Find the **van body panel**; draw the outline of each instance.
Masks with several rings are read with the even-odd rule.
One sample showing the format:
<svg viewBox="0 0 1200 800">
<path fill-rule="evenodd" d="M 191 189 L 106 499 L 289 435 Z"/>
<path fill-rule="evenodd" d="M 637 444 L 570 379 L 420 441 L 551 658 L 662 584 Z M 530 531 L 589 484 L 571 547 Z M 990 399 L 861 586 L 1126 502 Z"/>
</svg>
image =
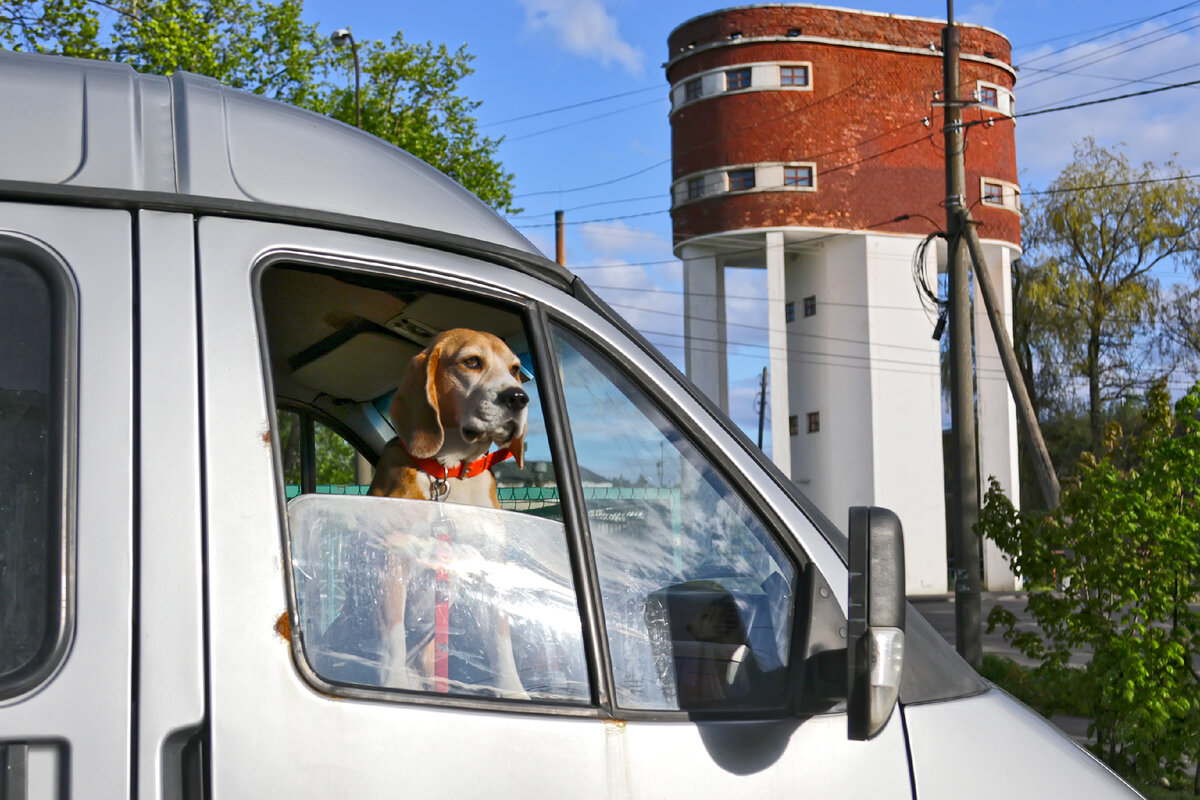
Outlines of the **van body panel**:
<svg viewBox="0 0 1200 800">
<path fill-rule="evenodd" d="M 180 785 L 183 741 L 204 721 L 205 674 L 200 452 L 200 406 L 194 229 L 191 215 L 143 211 L 138 216 L 139 361 L 140 470 L 143 489 L 139 496 L 138 645 L 138 797 L 149 798 L 176 797 L 163 787 Z"/>
<path fill-rule="evenodd" d="M 968 795 L 979 800 L 1008 800 L 1013 797 L 1138 798 L 1139 794 L 1125 784 L 1101 762 L 1038 715 L 1002 691 L 997 689 L 981 695 L 944 702 L 904 706 L 903 712 L 908 733 L 917 797 L 923 800 L 950 800 Z"/>
<path fill-rule="evenodd" d="M 898 709 L 880 735 L 867 742 L 848 741 L 846 714 L 830 714 L 801 719 L 751 722 L 677 723 L 630 722 L 622 745 L 638 797 L 868 797 L 880 800 L 906 800 L 913 798 L 901 716 Z"/>
<path fill-rule="evenodd" d="M 473 797 L 482 790 L 503 797 L 556 796 L 607 797 L 604 725 L 600 720 L 541 714 L 510 714 L 341 699 L 321 694 L 305 682 L 293 661 L 287 623 L 288 613 L 280 489 L 273 460 L 270 416 L 252 288 L 252 270 L 265 252 L 310 244 L 325 252 L 359 258 L 361 249 L 396 250 L 402 247 L 346 237 L 231 220 L 203 219 L 199 222 L 204 429 L 211 692 L 212 796 L 369 797 L 411 792 Z"/>
<path fill-rule="evenodd" d="M 502 775 L 500 796 L 660 797 L 667 793 L 774 793 L 798 785 L 847 788 L 869 775 L 882 776 L 890 797 L 911 797 L 906 754 L 898 711 L 883 735 L 868 743 L 848 742 L 844 713 L 783 722 L 701 724 L 644 719 L 621 721 L 430 707 L 397 702 L 334 699 L 305 684 L 283 637 L 262 636 L 286 611 L 285 578 L 280 557 L 283 535 L 269 433 L 269 410 L 253 307 L 252 278 L 258 263 L 275 261 L 416 276 L 450 286 L 538 301 L 622 355 L 639 380 L 654 383 L 696 426 L 697 435 L 716 437 L 733 463 L 749 466 L 749 459 L 650 358 L 623 344 L 624 336 L 578 302 L 532 278 L 468 258 L 355 236 L 244 221 L 206 218 L 199 221 L 209 559 L 214 793 L 256 791 L 260 773 L 269 773 L 276 791 L 284 784 L 296 797 L 332 787 L 330 773 L 339 772 L 338 791 L 352 797 L 412 783 L 471 794 L 480 775 Z M 780 536 L 802 535 L 801 547 L 835 570 L 841 562 L 800 511 L 781 494 L 771 500 L 786 524 Z M 274 751 L 286 751 L 291 773 L 282 778 L 266 764 Z M 437 763 L 437 777 L 422 775 L 419 765 Z M 263 711 L 249 720 L 243 711 L 249 704 Z M 770 496 L 774 484 L 756 487 Z"/>
<path fill-rule="evenodd" d="M 461 186 L 418 159 L 366 133 L 323 116 L 222 85 L 211 79 L 180 71 L 167 78 L 137 74 L 128 65 L 46 56 L 0 52 L 0 68 L 7 77 L 0 88 L 0 100 L 24 121 L 21 126 L 5 126 L 0 139 L 0 179 L 115 189 L 178 192 L 187 195 L 263 202 L 384 221 L 483 240 L 540 256 L 528 240 Z"/>
<path fill-rule="evenodd" d="M 70 797 L 130 795 L 130 779 L 133 652 L 132 563 L 134 543 L 134 449 L 136 434 L 133 422 L 134 358 L 131 218 L 126 212 L 0 203 L 0 236 L 15 235 L 62 262 L 77 290 L 77 341 L 67 344 L 77 348 L 76 398 L 67 404 L 78 414 L 75 461 L 77 471 L 71 519 L 77 520 L 74 554 L 68 554 L 67 580 L 75 586 L 69 618 L 73 619 L 70 646 L 54 674 L 31 691 L 0 703 L 0 742 L 31 745 L 32 781 L 56 780 Z"/>
</svg>

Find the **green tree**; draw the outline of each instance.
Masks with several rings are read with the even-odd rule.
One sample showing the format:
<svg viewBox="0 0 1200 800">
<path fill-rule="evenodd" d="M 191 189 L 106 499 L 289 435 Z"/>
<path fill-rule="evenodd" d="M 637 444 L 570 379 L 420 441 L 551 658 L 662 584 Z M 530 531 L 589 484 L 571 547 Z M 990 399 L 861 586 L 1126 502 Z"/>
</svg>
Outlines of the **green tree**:
<svg viewBox="0 0 1200 800">
<path fill-rule="evenodd" d="M 304 22 L 302 0 L 124 0 L 110 5 L 86 0 L 0 0 L 0 44 L 21 50 L 122 61 L 140 71 L 163 74 L 181 70 L 207 75 L 232 86 L 284 101 L 355 124 L 352 53 L 334 47 L 315 25 Z M 363 75 L 362 97 L 364 130 L 397 145 L 449 175 L 499 211 L 513 212 L 513 175 L 504 171 L 496 154 L 501 140 L 481 135 L 474 114 L 480 104 L 461 93 L 460 82 L 472 73 L 471 56 L 463 46 L 454 51 L 431 42 L 408 43 L 398 31 L 389 41 L 369 40 L 358 43 Z"/>
<path fill-rule="evenodd" d="M 1115 423 L 1108 426 L 1104 452 L 1098 457 L 1085 452 L 1077 479 L 1065 485 L 1060 508 L 1053 512 L 1018 512 L 993 480 L 979 523 L 980 532 L 997 543 L 1028 583 L 1058 588 L 1028 593 L 1028 607 L 1041 631 L 1019 630 L 1015 616 L 998 607 L 989 615 L 989 630 L 1000 625 L 1011 643 L 1040 664 L 1035 671 L 1049 685 L 1075 685 L 1091 713 L 1098 755 L 1125 776 L 1146 784 L 1163 776 L 1181 780 L 1189 762 L 1200 760 L 1200 615 L 1195 606 L 1200 597 L 1200 390 L 1199 383 L 1172 408 L 1164 385 L 1148 392 L 1142 434 L 1127 437 Z M 1071 654 L 1090 649 L 1091 660 L 1068 682 Z"/>
<path fill-rule="evenodd" d="M 1016 308 L 1018 339 L 1023 339 L 1027 383 L 1045 408 L 1048 400 L 1074 397 L 1073 378 L 1084 379 L 1092 450 L 1100 450 L 1107 406 L 1134 398 L 1173 368 L 1153 346 L 1160 286 L 1150 271 L 1164 263 L 1195 265 L 1200 243 L 1196 230 L 1200 219 L 1200 190 L 1189 180 L 1169 180 L 1185 174 L 1172 160 L 1160 168 L 1149 162 L 1135 168 L 1122 153 L 1102 147 L 1089 137 L 1076 145 L 1074 159 L 1041 196 L 1041 200 L 1027 205 L 1024 232 L 1028 249 L 1016 279 L 1020 282 Z"/>
</svg>

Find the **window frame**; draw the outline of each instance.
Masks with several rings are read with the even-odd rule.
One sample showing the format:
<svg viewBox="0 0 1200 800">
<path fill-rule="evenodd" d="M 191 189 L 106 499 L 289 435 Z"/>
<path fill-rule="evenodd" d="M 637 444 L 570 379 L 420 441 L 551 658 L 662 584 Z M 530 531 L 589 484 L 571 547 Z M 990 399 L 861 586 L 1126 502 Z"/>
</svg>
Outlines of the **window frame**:
<svg viewBox="0 0 1200 800">
<path fill-rule="evenodd" d="M 418 705 L 469 710 L 595 718 L 613 718 L 612 707 L 606 687 L 612 681 L 607 659 L 607 641 L 592 623 L 601 617 L 591 598 L 599 596 L 599 585 L 592 591 L 587 574 L 590 545 L 578 521 L 572 519 L 576 508 L 582 508 L 582 487 L 577 468 L 562 448 L 564 416 L 561 412 L 561 386 L 544 350 L 551 344 L 541 339 L 535 300 L 489 284 L 468 281 L 457 276 L 429 272 L 411 264 L 355 261 L 306 251 L 286 251 L 267 254 L 251 270 L 256 323 L 260 338 L 259 352 L 272 434 L 273 461 L 280 468 L 278 411 L 303 409 L 292 403 L 276 404 L 263 299 L 263 275 L 270 269 L 295 269 L 332 275 L 350 274 L 383 283 L 423 286 L 434 292 L 494 305 L 521 318 L 538 374 L 548 375 L 539 392 L 563 515 L 564 533 L 579 610 L 590 695 L 588 704 L 561 703 L 545 700 L 519 700 L 421 692 L 330 682 L 316 672 L 310 663 L 300 637 L 299 601 L 295 577 L 289 567 L 283 570 L 288 603 L 289 641 L 292 662 L 307 684 L 328 695 L 385 704 Z M 277 515 L 285 566 L 294 562 L 283 470 L 275 469 Z M 343 436 L 344 429 L 331 420 L 322 422 Z M 605 661 L 598 661 L 598 653 L 604 653 Z M 357 440 L 344 436 L 353 445 Z"/>
<path fill-rule="evenodd" d="M 811 74 L 812 72 L 810 64 L 784 64 L 780 65 L 780 86 L 792 88 L 810 88 L 812 81 Z M 801 83 L 795 82 L 795 73 L 798 69 L 803 71 L 804 81 Z M 785 70 L 791 70 L 790 80 L 785 79 Z"/>
<path fill-rule="evenodd" d="M 291 659 L 307 683 L 326 694 L 380 703 L 591 718 L 673 722 L 693 720 L 754 720 L 795 718 L 804 682 L 803 659 L 809 619 L 803 599 L 813 581 L 820 581 L 814 561 L 756 485 L 680 406 L 678 399 L 643 372 L 628 355 L 601 343 L 596 332 L 573 315 L 532 295 L 521 295 L 502 287 L 396 262 L 364 262 L 309 251 L 290 250 L 268 253 L 252 268 L 253 291 L 267 406 L 271 414 L 274 447 L 278 447 L 275 394 L 271 378 L 267 334 L 262 307 L 262 274 L 269 268 L 290 268 L 336 274 L 349 273 L 384 283 L 402 283 L 497 306 L 521 317 L 537 375 L 545 377 L 539 392 L 563 515 L 563 525 L 576 591 L 591 694 L 590 705 L 561 704 L 543 700 L 522 701 L 424 693 L 330 683 L 316 674 L 299 650 L 296 585 L 290 569 L 284 569 L 292 640 Z M 742 501 L 796 570 L 795 605 L 789 652 L 788 683 L 783 705 L 774 708 L 699 711 L 627 709 L 616 705 L 615 679 L 580 471 L 549 326 L 558 325 L 592 347 L 653 404 Z M 276 502 L 285 563 L 293 560 L 282 473 L 277 469 Z M 812 521 L 813 512 L 805 501 L 781 487 L 802 515 Z M 679 390 L 699 404 L 702 415 L 709 406 L 681 384 Z M 675 373 L 650 355 L 668 379 Z M 827 539 L 818 522 L 813 520 L 814 532 Z M 738 438 L 728 429 L 732 447 L 738 447 Z M 641 347 L 641 341 L 633 335 L 630 346 Z"/>
<path fill-rule="evenodd" d="M 47 597 L 46 634 L 36 654 L 27 664 L 0 678 L 0 702 L 26 695 L 44 685 L 64 663 L 73 638 L 76 614 L 76 583 L 78 416 L 79 289 L 69 266 L 35 241 L 18 234 L 0 234 L 0 255 L 26 267 L 44 281 L 49 295 L 51 311 L 49 344 L 51 359 L 48 446 L 49 462 L 46 521 L 52 526 L 46 541 L 55 551 L 48 560 L 48 587 L 52 595 Z"/>
<path fill-rule="evenodd" d="M 724 70 L 725 78 L 725 91 L 737 91 L 749 89 L 753 87 L 752 68 L 748 66 L 746 67 L 736 67 Z"/>
<path fill-rule="evenodd" d="M 705 177 L 702 175 L 700 176 L 687 179 L 686 187 L 687 191 L 687 200 L 692 200 L 699 199 L 705 196 Z"/>
<path fill-rule="evenodd" d="M 703 77 L 696 77 L 686 81 L 684 85 L 684 102 L 688 102 L 700 99 L 704 96 L 703 87 Z"/>
<path fill-rule="evenodd" d="M 709 438 L 702 428 L 678 407 L 677 401 L 661 387 L 639 376 L 640 371 L 625 354 L 598 341 L 595 333 L 573 317 L 539 304 L 537 309 L 544 317 L 546 343 L 553 347 L 550 328 L 555 325 L 571 333 L 590 347 L 650 402 L 738 497 L 796 571 L 795 604 L 789 649 L 788 681 L 784 705 L 775 708 L 723 710 L 654 710 L 627 708 L 615 704 L 616 689 L 610 682 L 609 697 L 614 698 L 612 709 L 617 719 L 660 721 L 715 720 L 742 721 L 792 718 L 803 686 L 803 651 L 809 622 L 801 599 L 813 578 L 814 564 L 795 536 L 788 534 L 788 527 L 762 496 L 758 489 Z M 605 656 L 605 679 L 614 682 L 614 672 L 608 652 L 608 640 L 595 555 L 591 550 L 592 539 L 580 482 L 577 486 L 579 500 L 572 511 L 577 513 L 589 552 L 593 583 L 595 610 Z M 575 480 L 580 479 L 560 375 L 555 370 L 553 380 L 562 413 L 561 423 L 570 460 L 566 463 Z"/>
<path fill-rule="evenodd" d="M 757 178 L 755 166 L 727 170 L 726 174 L 729 192 L 735 192 L 750 191 L 757 188 Z M 749 176 L 749 185 L 745 185 L 746 176 Z"/>
<path fill-rule="evenodd" d="M 789 188 L 814 190 L 816 187 L 816 171 L 814 166 L 809 164 L 785 164 L 783 167 L 783 186 Z M 800 171 L 807 173 L 807 182 L 803 183 L 796 180 L 789 182 L 788 170 Z"/>
</svg>

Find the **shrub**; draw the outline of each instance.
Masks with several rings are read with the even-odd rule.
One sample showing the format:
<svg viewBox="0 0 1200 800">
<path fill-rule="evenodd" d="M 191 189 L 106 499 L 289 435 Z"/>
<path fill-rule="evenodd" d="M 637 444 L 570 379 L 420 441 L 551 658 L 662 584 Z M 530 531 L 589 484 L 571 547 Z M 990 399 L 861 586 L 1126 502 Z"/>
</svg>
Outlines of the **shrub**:
<svg viewBox="0 0 1200 800">
<path fill-rule="evenodd" d="M 1041 631 L 1019 631 L 1013 614 L 997 607 L 989 616 L 989 628 L 1001 627 L 1007 640 L 1040 665 L 1033 671 L 1052 696 L 1050 704 L 1033 703 L 1051 713 L 1068 685 L 1070 700 L 1089 712 L 1098 755 L 1124 776 L 1144 784 L 1164 777 L 1178 782 L 1200 757 L 1200 677 L 1194 665 L 1200 649 L 1200 614 L 1190 606 L 1200 600 L 1200 417 L 1200 383 L 1172 407 L 1164 386 L 1150 391 L 1145 412 L 1147 426 L 1135 437 L 1126 437 L 1115 424 L 1107 431 L 1104 454 L 1081 456 L 1079 478 L 1064 488 L 1060 507 L 1053 512 L 1018 513 L 993 479 L 977 529 L 998 544 L 1027 582 L 1058 587 L 1028 594 L 1028 607 Z M 1082 671 L 1067 664 L 1072 651 L 1091 650 L 1090 661 Z"/>
</svg>

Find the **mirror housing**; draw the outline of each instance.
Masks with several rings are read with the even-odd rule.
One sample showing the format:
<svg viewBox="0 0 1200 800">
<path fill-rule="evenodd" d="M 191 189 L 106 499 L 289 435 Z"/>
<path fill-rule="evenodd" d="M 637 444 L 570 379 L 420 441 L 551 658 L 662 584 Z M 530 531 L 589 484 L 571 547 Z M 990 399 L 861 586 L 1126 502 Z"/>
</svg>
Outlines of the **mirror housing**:
<svg viewBox="0 0 1200 800">
<path fill-rule="evenodd" d="M 897 701 L 902 673 L 905 619 L 905 576 L 902 526 L 897 516 L 889 510 L 875 507 L 851 507 L 849 513 L 849 600 L 847 625 L 848 735 L 851 740 L 867 740 L 877 735 L 886 724 Z"/>
</svg>

